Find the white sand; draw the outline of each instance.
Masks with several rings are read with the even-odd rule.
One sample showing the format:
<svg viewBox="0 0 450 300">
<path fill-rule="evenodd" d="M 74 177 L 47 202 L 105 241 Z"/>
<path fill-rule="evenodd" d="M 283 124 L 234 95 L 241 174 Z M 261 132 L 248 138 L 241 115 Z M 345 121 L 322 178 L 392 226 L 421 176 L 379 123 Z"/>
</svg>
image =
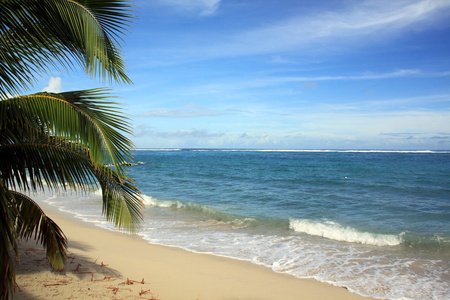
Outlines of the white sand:
<svg viewBox="0 0 450 300">
<path fill-rule="evenodd" d="M 71 215 L 63 213 L 42 204 L 45 211 L 62 228 L 69 240 L 69 256 L 67 266 L 61 274 L 52 272 L 41 247 L 33 242 L 22 243 L 21 263 L 17 268 L 17 287 L 14 299 L 159 299 L 163 300 L 190 299 L 208 300 L 223 299 L 371 299 L 348 292 L 345 288 L 336 287 L 310 279 L 298 279 L 287 275 L 276 273 L 268 268 L 247 262 L 205 254 L 192 253 L 181 249 L 150 244 L 142 239 L 118 232 L 114 232 L 99 228 L 91 224 L 80 222 Z"/>
</svg>

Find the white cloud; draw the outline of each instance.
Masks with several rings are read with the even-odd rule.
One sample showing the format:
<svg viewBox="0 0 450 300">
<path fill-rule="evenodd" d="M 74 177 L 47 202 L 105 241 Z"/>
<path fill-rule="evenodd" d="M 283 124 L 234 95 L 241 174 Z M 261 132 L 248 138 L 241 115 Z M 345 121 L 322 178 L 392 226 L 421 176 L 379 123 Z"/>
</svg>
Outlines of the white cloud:
<svg viewBox="0 0 450 300">
<path fill-rule="evenodd" d="M 172 110 L 160 109 L 151 110 L 151 111 L 140 114 L 139 116 L 144 117 L 156 117 L 179 118 L 205 117 L 218 116 L 223 115 L 223 113 L 206 108 L 198 106 L 194 104 L 188 103 L 184 105 L 185 109 L 176 109 Z"/>
<path fill-rule="evenodd" d="M 207 16 L 212 15 L 218 10 L 221 0 L 162 0 L 157 2 L 160 4 L 171 7 L 176 10 L 179 11 L 191 13 L 197 13 L 202 16 Z"/>
<path fill-rule="evenodd" d="M 391 72 L 385 73 L 369 73 L 354 75 L 329 76 L 307 77 L 287 77 L 286 80 L 299 81 L 306 81 L 304 80 L 313 81 L 321 81 L 344 80 L 363 80 L 386 79 L 391 78 L 408 77 L 413 76 L 421 74 L 421 70 L 417 70 L 399 70 Z"/>
<path fill-rule="evenodd" d="M 297 11 L 293 9 L 291 14 L 279 19 L 274 19 L 269 15 L 261 22 L 255 24 L 250 20 L 238 29 L 233 27 L 214 30 L 216 25 L 211 25 L 211 31 L 207 27 L 198 31 L 198 35 L 191 31 L 195 38 L 185 39 L 186 32 L 182 31 L 180 36 L 175 35 L 168 45 L 162 44 L 142 51 L 155 53 L 160 59 L 146 61 L 146 65 L 155 66 L 176 64 L 205 59 L 265 54 L 270 56 L 270 63 L 295 63 L 294 59 L 286 54 L 309 56 L 316 56 L 344 53 L 393 40 L 403 35 L 407 36 L 416 31 L 428 30 L 440 26 L 449 26 L 447 20 L 450 16 L 450 0 L 394 0 L 362 1 L 343 1 L 336 9 L 332 10 L 324 3 L 312 11 Z M 219 0 L 155 0 L 157 3 L 178 11 L 190 14 L 211 15 L 216 13 L 221 3 Z M 236 10 L 234 18 L 244 18 Z"/>
<path fill-rule="evenodd" d="M 222 141 L 228 137 L 225 131 L 210 131 L 206 129 L 177 130 L 167 131 L 160 131 L 141 126 L 137 129 L 139 134 L 135 142 L 138 148 L 142 148 L 153 147 L 157 148 L 201 147 L 218 147 L 222 146 Z M 149 144 L 149 140 L 151 140 L 151 144 Z"/>
<path fill-rule="evenodd" d="M 418 149 L 439 149 L 450 144 L 450 133 L 442 132 L 442 128 L 450 128 L 450 111 L 438 112 L 408 110 L 410 111 L 385 113 L 375 112 L 365 112 L 353 113 L 349 112 L 311 111 L 300 112 L 293 114 L 287 118 L 283 117 L 281 122 L 293 124 L 288 131 L 282 126 L 255 128 L 247 127 L 249 120 L 243 121 L 241 126 L 230 126 L 226 129 L 200 129 L 182 130 L 183 125 L 177 129 L 166 131 L 162 128 L 158 129 L 149 129 L 139 135 L 138 147 L 215 147 L 238 148 L 281 148 L 285 149 L 318 148 L 352 148 L 401 149 L 405 148 Z M 148 144 L 150 136 L 152 144 Z M 272 113 L 271 118 L 277 118 Z"/>
<path fill-rule="evenodd" d="M 273 42 L 275 39 L 278 43 L 277 47 L 288 47 L 291 45 L 298 45 L 316 40 L 327 39 L 337 39 L 350 36 L 367 36 L 376 31 L 379 35 L 387 34 L 395 29 L 401 29 L 423 20 L 428 19 L 432 19 L 433 15 L 438 14 L 441 10 L 450 7 L 450 2 L 446 0 L 426 0 L 424 1 L 366 1 L 357 6 L 352 9 L 346 9 L 341 12 L 325 12 L 320 15 L 309 17 L 298 17 L 292 18 L 275 25 L 244 34 L 244 38 L 260 38 L 264 36 L 266 41 Z"/>
<path fill-rule="evenodd" d="M 198 54 L 212 56 L 227 56 L 246 55 L 266 53 L 277 53 L 294 50 L 311 51 L 317 54 L 321 51 L 329 52 L 331 48 L 336 50 L 359 47 L 388 38 L 404 30 L 424 30 L 428 24 L 433 24 L 443 19 L 441 15 L 448 15 L 450 8 L 450 0 L 394 1 L 380 0 L 378 1 L 357 1 L 353 6 L 345 7 L 336 11 L 329 11 L 323 10 L 314 14 L 292 16 L 279 21 L 268 20 L 267 25 L 231 35 L 226 39 L 222 35 L 215 45 L 210 42 L 214 37 L 208 36 L 209 42 L 202 45 L 202 49 L 193 49 Z M 330 47 L 319 47 L 325 44 Z M 209 49 L 204 45 L 210 45 Z"/>
<path fill-rule="evenodd" d="M 141 137 L 143 136 L 150 137 L 148 136 L 168 139 L 177 138 L 196 138 L 200 139 L 213 138 L 221 137 L 225 135 L 225 132 L 211 132 L 205 129 L 178 130 L 170 131 L 156 131 L 148 128 L 144 126 L 137 127 L 138 136 Z"/>
<path fill-rule="evenodd" d="M 330 133 L 338 135 L 352 135 L 360 137 L 375 137 L 389 133 L 408 133 L 411 135 L 423 134 L 424 135 L 436 135 L 444 128 L 450 128 L 450 111 L 411 111 L 389 112 L 365 112 L 354 113 L 348 112 L 322 112 L 306 114 L 300 114 L 295 117 L 299 122 L 300 130 L 311 135 L 316 135 L 320 133 Z"/>
<path fill-rule="evenodd" d="M 60 93 L 62 90 L 62 81 L 60 77 L 50 77 L 48 85 L 41 91 L 46 92 Z"/>
<path fill-rule="evenodd" d="M 269 62 L 275 64 L 288 64 L 292 62 L 290 60 L 285 58 L 278 55 L 274 55 Z"/>
<path fill-rule="evenodd" d="M 215 90 L 216 94 L 224 95 L 228 92 L 265 87 L 277 86 L 294 83 L 315 83 L 325 81 L 347 81 L 370 80 L 375 80 L 397 78 L 419 77 L 426 78 L 449 76 L 450 74 L 440 73 L 426 73 L 416 69 L 408 69 L 404 70 L 397 70 L 395 71 L 382 73 L 368 72 L 350 75 L 317 76 L 282 76 L 247 78 L 239 78 L 241 77 L 232 78 L 226 81 L 212 83 L 205 85 L 191 86 L 189 91 L 183 89 L 182 94 L 191 93 L 206 93 L 211 90 Z"/>
</svg>

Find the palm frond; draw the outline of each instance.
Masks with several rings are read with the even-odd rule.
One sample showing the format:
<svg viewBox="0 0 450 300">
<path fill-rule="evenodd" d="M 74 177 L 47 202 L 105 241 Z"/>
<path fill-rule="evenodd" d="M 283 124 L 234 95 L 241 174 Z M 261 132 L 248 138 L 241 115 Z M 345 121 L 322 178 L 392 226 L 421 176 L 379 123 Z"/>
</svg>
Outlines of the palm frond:
<svg viewBox="0 0 450 300">
<path fill-rule="evenodd" d="M 10 192 L 14 197 L 19 212 L 19 216 L 17 220 L 16 230 L 20 238 L 28 239 L 33 237 L 45 247 L 47 256 L 51 264 L 54 269 L 62 269 L 65 264 L 66 256 L 67 240 L 64 234 L 57 224 L 45 214 L 42 210 L 32 199 L 25 195 L 15 191 Z"/>
<path fill-rule="evenodd" d="M 103 190 L 103 214 L 118 227 L 132 232 L 141 221 L 143 205 L 134 181 L 125 175 L 127 167 L 121 162 L 132 159 L 132 143 L 124 134 L 131 134 L 128 122 L 115 102 L 104 101 L 112 96 L 105 88 L 56 94 L 42 93 L 7 99 L 11 95 L 17 95 L 34 84 L 36 77 L 49 72 L 53 69 L 68 71 L 80 64 L 90 76 L 111 82 L 130 83 L 118 42 L 125 33 L 133 17 L 128 0 L 0 0 L 0 255 L 0 299 L 9 299 L 15 286 L 15 277 L 10 250 L 19 258 L 17 243 L 18 238 L 35 238 L 45 246 L 50 261 L 54 268 L 63 268 L 65 260 L 66 239 L 60 228 L 46 216 L 37 204 L 26 195 L 12 190 L 17 188 L 27 191 L 36 191 L 45 187 L 51 190 L 70 187 L 78 191 L 88 191 L 96 182 Z"/>
<path fill-rule="evenodd" d="M 56 190 L 69 188 L 85 191 L 89 191 L 92 186 L 96 184 L 97 180 L 94 173 L 95 169 L 88 156 L 80 151 L 73 150 L 70 144 L 58 142 L 53 139 L 30 142 L 26 142 L 16 143 L 9 145 L 0 146 L 0 155 L 9 159 L 0 161 L 0 169 L 1 179 L 11 187 L 17 189 L 28 191 L 34 191 L 46 189 Z"/>
<path fill-rule="evenodd" d="M 12 294 L 15 287 L 15 276 L 14 267 L 10 252 L 11 247 L 18 259 L 19 256 L 17 241 L 18 236 L 15 227 L 16 220 L 19 213 L 17 207 L 12 202 L 14 198 L 6 187 L 0 178 L 0 269 L 0 299 L 8 299 L 10 294 Z"/>
<path fill-rule="evenodd" d="M 117 103 L 101 101 L 107 98 L 112 98 L 107 89 L 94 89 L 82 91 L 69 92 L 58 94 L 42 93 L 18 97 L 0 101 L 0 131 L 5 139 L 17 133 L 10 128 L 17 127 L 26 129 L 28 134 L 35 132 L 36 137 L 29 136 L 29 142 L 35 141 L 37 136 L 45 134 L 57 140 L 70 142 L 71 146 L 87 153 L 95 166 L 107 165 L 111 164 L 115 166 L 119 176 L 125 172 L 127 167 L 122 164 L 125 160 L 132 160 L 132 142 L 122 132 L 131 134 L 126 118 L 121 115 Z"/>
<path fill-rule="evenodd" d="M 99 167 L 92 164 L 88 154 L 73 150 L 70 144 L 63 144 L 54 140 L 49 140 L 45 143 L 24 143 L 5 146 L 0 146 L 0 154 L 11 159 L 0 161 L 0 169 L 1 179 L 10 186 L 26 190 L 30 189 L 34 191 L 38 189 L 56 189 L 70 187 L 74 190 L 90 191 L 97 183 L 102 189 L 102 197 L 103 207 L 102 212 L 106 218 L 118 227 L 132 233 L 142 221 L 142 212 L 143 206 L 141 196 L 132 179 L 125 176 L 119 176 L 116 170 L 103 166 Z"/>
<path fill-rule="evenodd" d="M 127 177 L 118 178 L 117 173 L 110 174 L 110 173 L 105 166 L 103 169 L 98 171 L 97 176 L 102 189 L 103 205 L 103 214 L 106 216 L 107 220 L 113 222 L 116 227 L 125 229 L 131 233 L 141 224 L 142 218 L 143 204 L 140 192 L 139 191 L 134 184 L 134 180 Z"/>
<path fill-rule="evenodd" d="M 9 249 L 9 244 L 3 244 L 5 245 L 0 247 L 0 266 L 1 270 L 0 275 L 0 300 L 8 300 L 12 294 L 14 290 L 15 286 L 15 274 L 13 262 L 10 256 Z M 5 242 L 3 239 L 0 242 Z"/>
<path fill-rule="evenodd" d="M 81 44 L 85 46 L 85 60 L 86 72 L 94 77 L 99 77 L 105 79 L 107 75 L 111 75 L 110 80 L 130 82 L 125 72 L 125 65 L 121 57 L 115 38 L 122 34 L 129 21 L 133 17 L 130 13 L 129 6 L 125 1 L 112 0 L 104 1 L 94 0 L 88 1 L 64 0 L 54 1 L 54 7 L 62 17 L 62 21 L 67 24 L 68 30 L 71 30 L 73 35 L 78 34 L 82 39 Z"/>
<path fill-rule="evenodd" d="M 67 0 L 23 0 L 19 1 L 3 0 L 0 4 L 0 97 L 5 98 L 7 94 L 18 94 L 34 82 L 34 77 L 62 65 L 63 69 L 73 68 L 73 60 L 85 68 L 86 72 L 93 77 L 119 82 L 132 83 L 126 74 L 125 63 L 122 58 L 117 38 L 124 34 L 126 28 L 133 17 L 130 10 L 129 1 L 113 0 L 104 1 L 98 0 L 83 1 Z"/>
</svg>

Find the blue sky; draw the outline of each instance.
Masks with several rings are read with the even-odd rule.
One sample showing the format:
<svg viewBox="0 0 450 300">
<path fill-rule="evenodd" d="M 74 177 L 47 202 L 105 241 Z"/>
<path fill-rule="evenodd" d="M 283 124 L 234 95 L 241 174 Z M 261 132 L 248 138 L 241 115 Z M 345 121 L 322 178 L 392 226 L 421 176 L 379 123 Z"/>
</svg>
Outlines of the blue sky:
<svg viewBox="0 0 450 300">
<path fill-rule="evenodd" d="M 299 149 L 450 149 L 450 0 L 345 0 L 341 1 L 275 0 L 135 0 L 137 18 L 125 40 L 123 48 L 133 86 L 113 86 L 124 105 L 135 134 L 133 140 L 137 148 L 180 148 L 191 147 L 214 148 Z M 102 84 L 80 73 L 72 74 L 54 74 L 54 78 L 45 78 L 35 87 L 39 90 L 72 90 L 98 87 Z"/>
</svg>

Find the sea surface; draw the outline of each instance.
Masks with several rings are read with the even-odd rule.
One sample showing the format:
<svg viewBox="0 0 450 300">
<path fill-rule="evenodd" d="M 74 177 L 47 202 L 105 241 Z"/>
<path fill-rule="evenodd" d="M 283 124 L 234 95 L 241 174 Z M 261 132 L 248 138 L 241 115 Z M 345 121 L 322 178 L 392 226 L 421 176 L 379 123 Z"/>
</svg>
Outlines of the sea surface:
<svg viewBox="0 0 450 300">
<path fill-rule="evenodd" d="M 194 252 L 209 253 L 248 261 L 268 267 L 277 272 L 290 274 L 300 278 L 312 278 L 346 288 L 351 291 L 363 295 L 393 299 L 450 299 L 450 151 L 313 151 L 309 150 L 299 151 L 180 149 L 136 150 L 135 161 L 141 164 L 131 166 L 129 176 L 136 180 L 145 202 L 145 221 L 138 234 L 151 243 L 180 247 Z M 45 201 L 88 222 L 95 222 L 98 226 L 113 229 L 101 216 L 101 199 L 99 191 L 81 197 L 75 193 L 47 195 Z"/>
</svg>

